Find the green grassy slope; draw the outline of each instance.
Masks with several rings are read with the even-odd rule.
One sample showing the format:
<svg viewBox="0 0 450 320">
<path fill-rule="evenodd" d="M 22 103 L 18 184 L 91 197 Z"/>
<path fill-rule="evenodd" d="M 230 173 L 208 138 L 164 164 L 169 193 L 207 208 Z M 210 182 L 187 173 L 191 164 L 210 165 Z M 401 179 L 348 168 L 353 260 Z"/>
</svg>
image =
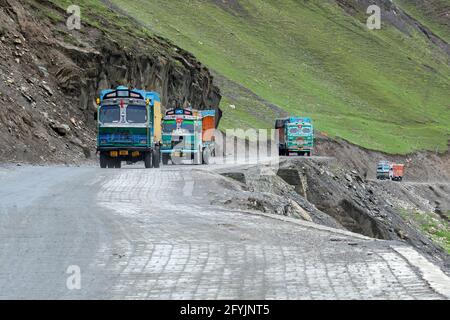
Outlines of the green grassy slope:
<svg viewBox="0 0 450 320">
<path fill-rule="evenodd" d="M 443 39 L 448 43 L 450 43 L 450 0 L 395 0 L 396 3 L 401 5 L 402 9 L 406 11 L 410 15 L 434 32 L 438 36 Z"/>
<path fill-rule="evenodd" d="M 449 57 L 427 41 L 423 35 L 412 31 L 410 37 L 385 23 L 381 31 L 369 31 L 362 22 L 365 17 L 363 13 L 356 18 L 348 15 L 331 0 L 317 1 L 283 0 L 240 0 L 237 9 L 225 9 L 210 0 L 171 1 L 163 0 L 110 0 L 155 32 L 168 38 L 181 47 L 192 52 L 204 63 L 228 81 L 224 81 L 222 108 L 225 112 L 221 128 L 240 127 L 273 127 L 273 117 L 280 113 L 253 96 L 282 107 L 288 114 L 312 116 L 318 129 L 332 136 L 338 136 L 364 147 L 394 153 L 405 153 L 417 150 L 446 150 L 450 131 L 450 76 Z M 444 29 L 439 29 L 443 38 L 447 36 Z M 229 108 L 232 103 L 237 108 Z M 249 95 L 247 89 L 254 94 Z"/>
</svg>

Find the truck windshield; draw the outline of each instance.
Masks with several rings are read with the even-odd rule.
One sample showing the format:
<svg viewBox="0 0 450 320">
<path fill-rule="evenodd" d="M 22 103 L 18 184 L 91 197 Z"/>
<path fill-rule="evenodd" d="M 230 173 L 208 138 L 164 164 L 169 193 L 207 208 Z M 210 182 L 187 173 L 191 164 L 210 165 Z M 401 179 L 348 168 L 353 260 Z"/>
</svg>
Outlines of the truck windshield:
<svg viewBox="0 0 450 320">
<path fill-rule="evenodd" d="M 191 133 L 195 132 L 194 131 L 194 122 L 192 121 L 186 121 L 186 120 L 182 122 L 181 127 L 181 128 L 190 132 Z"/>
<path fill-rule="evenodd" d="M 120 120 L 120 109 L 118 105 L 110 105 L 106 106 L 102 106 L 100 109 L 100 115 L 99 119 L 101 123 L 118 123 Z"/>
<path fill-rule="evenodd" d="M 129 105 L 128 104 L 126 114 L 128 124 L 129 123 L 146 123 L 147 121 L 147 111 L 146 106 Z"/>
<path fill-rule="evenodd" d="M 163 126 L 163 132 L 166 133 L 172 133 L 175 129 L 176 131 L 176 122 L 174 121 L 164 121 Z"/>
</svg>

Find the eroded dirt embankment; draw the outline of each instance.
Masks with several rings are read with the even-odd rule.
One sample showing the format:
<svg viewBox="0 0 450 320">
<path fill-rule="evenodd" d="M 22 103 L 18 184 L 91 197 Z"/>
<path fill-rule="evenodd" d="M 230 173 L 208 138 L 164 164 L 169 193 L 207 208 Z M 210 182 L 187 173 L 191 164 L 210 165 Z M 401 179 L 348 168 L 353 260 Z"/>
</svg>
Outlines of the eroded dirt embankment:
<svg viewBox="0 0 450 320">
<path fill-rule="evenodd" d="M 274 174 L 270 175 L 262 174 L 263 165 L 238 166 L 225 169 L 221 172 L 226 178 L 235 180 L 244 187 L 245 193 L 230 199 L 225 205 L 232 207 L 256 210 L 268 213 L 285 215 L 336 228 L 344 229 L 370 237 L 385 240 L 395 240 L 407 242 L 446 268 L 450 267 L 450 257 L 447 253 L 448 247 L 448 212 L 450 212 L 450 182 L 445 176 L 431 171 L 421 175 L 414 171 L 410 171 L 403 182 L 379 181 L 370 177 L 375 175 L 377 159 L 384 155 L 373 152 L 366 152 L 343 142 L 332 146 L 330 141 L 329 148 L 338 148 L 342 151 L 336 152 L 337 157 L 283 157 L 279 166 L 270 168 Z M 429 233 L 422 224 L 416 224 L 416 216 L 428 223 L 434 223 L 435 234 Z M 441 178 L 440 182 L 426 181 L 430 177 L 434 179 Z M 441 157 L 437 157 L 438 161 L 446 162 Z M 437 169 L 445 171 L 445 165 Z M 401 157 L 393 157 L 399 160 L 405 160 Z M 418 171 L 422 165 L 417 164 Z"/>
<path fill-rule="evenodd" d="M 95 147 L 95 123 L 93 117 L 95 102 L 100 90 L 120 85 L 126 85 L 160 92 L 164 106 L 169 106 L 176 100 L 186 100 L 201 108 L 219 108 L 220 93 L 207 69 L 190 54 L 162 39 L 146 34 L 139 36 L 129 33 L 141 27 L 131 25 L 129 29 L 119 28 L 104 16 L 95 16 L 95 12 L 85 13 L 84 17 L 96 22 L 99 26 L 93 27 L 83 18 L 81 30 L 69 31 L 66 25 L 67 13 L 47 1 L 32 1 L 0 0 L 0 101 L 2 108 L 0 115 L 0 161 L 40 163 L 53 162 L 81 162 L 91 155 Z M 115 13 L 117 18 L 132 25 L 132 21 Z"/>
</svg>

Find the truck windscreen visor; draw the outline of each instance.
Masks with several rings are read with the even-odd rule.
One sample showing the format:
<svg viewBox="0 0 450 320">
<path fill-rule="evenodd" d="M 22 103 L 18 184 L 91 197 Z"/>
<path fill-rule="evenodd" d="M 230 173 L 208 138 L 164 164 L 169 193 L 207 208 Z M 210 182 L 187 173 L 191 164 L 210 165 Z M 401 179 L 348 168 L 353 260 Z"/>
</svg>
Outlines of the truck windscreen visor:
<svg viewBox="0 0 450 320">
<path fill-rule="evenodd" d="M 99 119 L 101 123 L 116 123 L 120 122 L 120 109 L 118 105 L 110 105 L 106 106 L 102 106 L 100 109 L 100 115 Z"/>
<path fill-rule="evenodd" d="M 147 121 L 147 110 L 145 106 L 141 106 L 129 105 L 128 104 L 126 112 L 127 122 L 130 123 L 146 123 Z"/>
</svg>

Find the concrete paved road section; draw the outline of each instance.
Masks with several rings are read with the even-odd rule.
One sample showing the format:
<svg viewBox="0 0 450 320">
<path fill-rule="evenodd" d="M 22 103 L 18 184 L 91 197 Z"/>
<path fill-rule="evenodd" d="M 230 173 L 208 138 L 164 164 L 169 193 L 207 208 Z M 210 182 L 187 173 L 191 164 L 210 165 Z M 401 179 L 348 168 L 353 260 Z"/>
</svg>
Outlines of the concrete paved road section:
<svg viewBox="0 0 450 320">
<path fill-rule="evenodd" d="M 103 170 L 92 167 L 71 168 L 67 167 L 5 167 L 0 169 L 0 299 L 262 299 L 447 299 L 449 295 L 449 280 L 440 270 L 410 248 L 398 243 L 371 240 L 358 236 L 287 219 L 282 220 L 253 212 L 233 211 L 218 205 L 220 199 L 230 197 L 233 190 L 226 188 L 223 178 L 212 171 L 190 166 L 170 166 L 157 170 L 148 170 L 130 167 L 119 170 Z"/>
</svg>

